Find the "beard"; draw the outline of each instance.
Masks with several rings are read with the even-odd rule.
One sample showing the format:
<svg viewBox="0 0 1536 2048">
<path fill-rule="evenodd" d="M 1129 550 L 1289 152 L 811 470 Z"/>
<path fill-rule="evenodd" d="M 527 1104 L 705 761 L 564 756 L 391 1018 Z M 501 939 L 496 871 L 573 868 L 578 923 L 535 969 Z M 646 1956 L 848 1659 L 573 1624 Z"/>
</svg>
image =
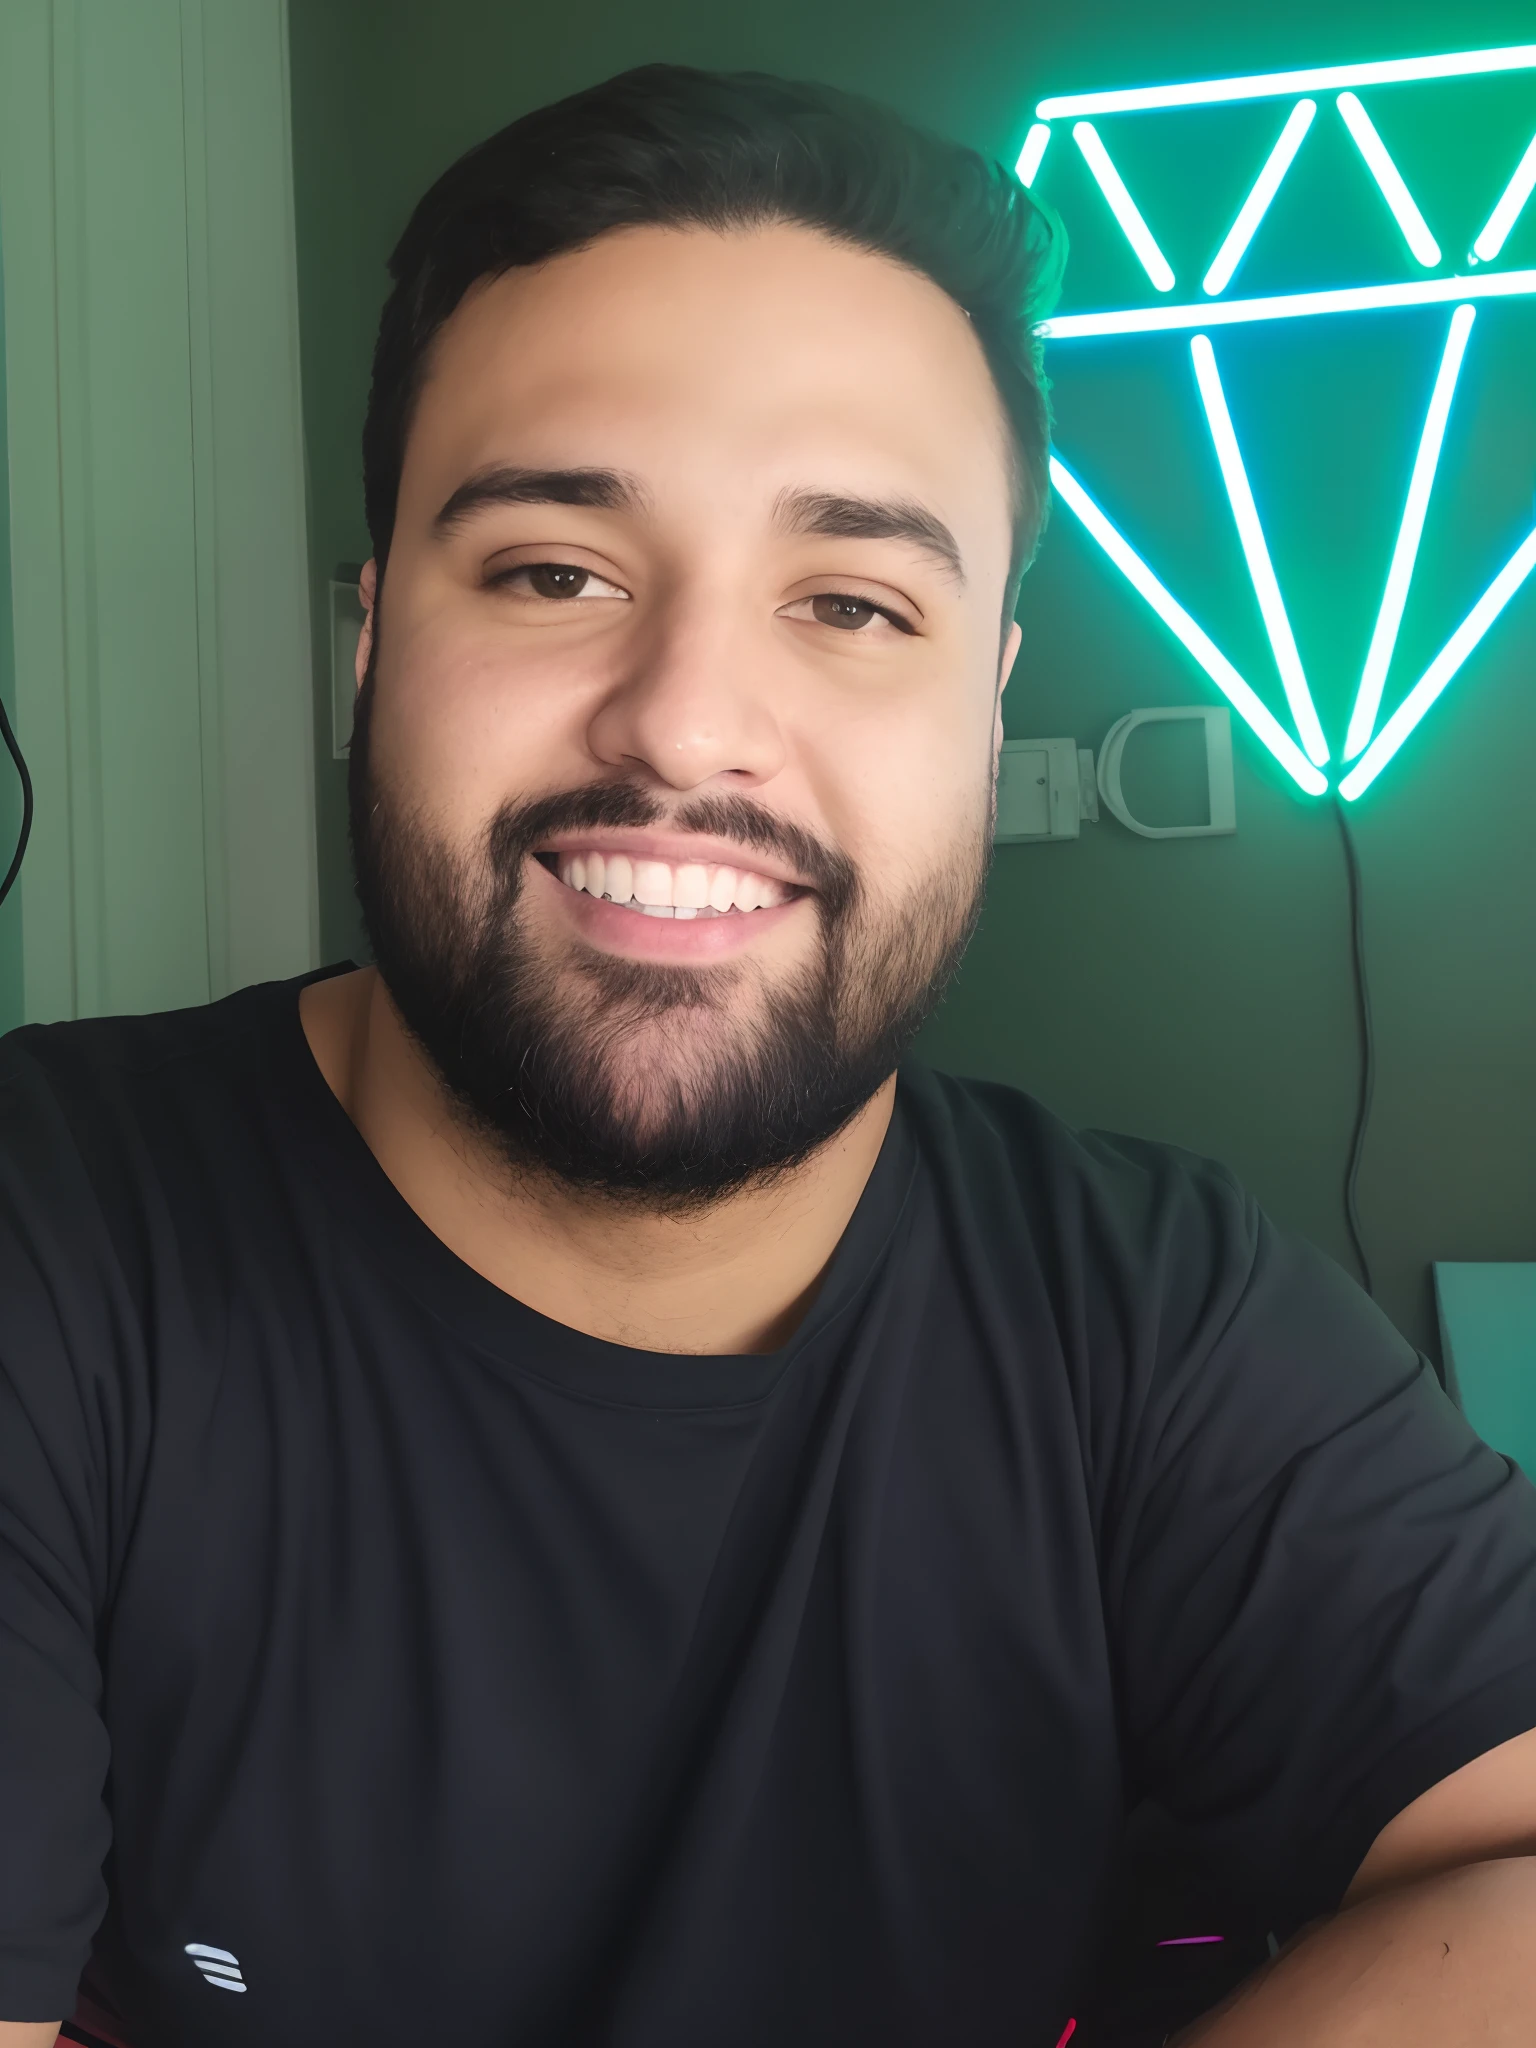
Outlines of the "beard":
<svg viewBox="0 0 1536 2048">
<path fill-rule="evenodd" d="M 375 770 L 369 746 L 375 695 L 372 664 L 357 701 L 349 768 L 349 813 L 357 894 L 376 965 L 396 1009 L 466 1122 L 520 1177 L 534 1173 L 578 1192 L 658 1211 L 685 1212 L 784 1176 L 836 1135 L 887 1080 L 954 973 L 980 913 L 992 846 L 986 810 L 951 846 L 946 860 L 900 901 L 877 909 L 848 857 L 741 795 L 706 795 L 673 810 L 632 781 L 604 781 L 500 808 L 473 859 L 457 854 Z M 662 824 L 725 839 L 784 858 L 810 886 L 818 924 L 814 952 L 800 968 L 774 979 L 749 958 L 695 969 L 615 958 L 579 942 L 550 959 L 519 912 L 528 861 L 555 834 Z"/>
</svg>

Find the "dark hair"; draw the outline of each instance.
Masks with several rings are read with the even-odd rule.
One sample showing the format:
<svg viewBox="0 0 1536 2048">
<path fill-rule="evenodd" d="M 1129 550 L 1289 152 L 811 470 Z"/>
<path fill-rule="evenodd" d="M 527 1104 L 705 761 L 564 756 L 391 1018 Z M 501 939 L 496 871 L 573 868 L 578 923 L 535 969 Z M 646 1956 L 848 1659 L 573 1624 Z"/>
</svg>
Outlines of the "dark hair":
<svg viewBox="0 0 1536 2048">
<path fill-rule="evenodd" d="M 1062 227 L 1002 166 L 967 148 L 921 131 L 877 103 L 832 89 L 753 73 L 723 74 L 659 64 L 634 69 L 518 119 L 459 158 L 420 200 L 390 259 L 394 285 L 382 313 L 363 439 L 365 506 L 375 557 L 382 569 L 389 549 L 409 422 L 432 340 L 475 282 L 585 246 L 609 230 L 645 225 L 732 228 L 780 221 L 801 224 L 901 263 L 929 277 L 969 315 L 1012 428 L 1015 458 L 1013 582 L 1034 554 L 1048 505 L 1049 410 L 1034 326 L 1054 301 L 1066 252 Z"/>
</svg>

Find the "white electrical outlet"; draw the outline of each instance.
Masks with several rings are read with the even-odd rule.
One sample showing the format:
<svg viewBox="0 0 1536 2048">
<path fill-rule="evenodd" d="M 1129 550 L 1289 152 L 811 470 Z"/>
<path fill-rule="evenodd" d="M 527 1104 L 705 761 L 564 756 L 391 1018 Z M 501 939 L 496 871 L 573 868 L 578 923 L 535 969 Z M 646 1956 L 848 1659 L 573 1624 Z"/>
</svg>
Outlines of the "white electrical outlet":
<svg viewBox="0 0 1536 2048">
<path fill-rule="evenodd" d="M 1095 821 L 1099 815 L 1092 751 L 1080 748 L 1073 738 L 1005 740 L 999 762 L 995 839 L 999 844 L 1078 838 L 1082 820 Z"/>
</svg>

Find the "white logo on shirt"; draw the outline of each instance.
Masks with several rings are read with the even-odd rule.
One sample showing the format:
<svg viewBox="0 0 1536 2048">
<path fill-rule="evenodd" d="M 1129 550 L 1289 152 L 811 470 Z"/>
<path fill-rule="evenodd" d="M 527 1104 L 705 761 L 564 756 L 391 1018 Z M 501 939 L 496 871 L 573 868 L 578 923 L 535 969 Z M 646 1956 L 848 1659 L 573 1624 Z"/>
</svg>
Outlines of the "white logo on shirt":
<svg viewBox="0 0 1536 2048">
<path fill-rule="evenodd" d="M 223 1949 L 198 1943 L 185 1944 L 185 1952 L 210 1984 L 228 1991 L 244 1993 L 248 1988 L 243 1979 L 238 1959 L 231 1953 Z"/>
</svg>

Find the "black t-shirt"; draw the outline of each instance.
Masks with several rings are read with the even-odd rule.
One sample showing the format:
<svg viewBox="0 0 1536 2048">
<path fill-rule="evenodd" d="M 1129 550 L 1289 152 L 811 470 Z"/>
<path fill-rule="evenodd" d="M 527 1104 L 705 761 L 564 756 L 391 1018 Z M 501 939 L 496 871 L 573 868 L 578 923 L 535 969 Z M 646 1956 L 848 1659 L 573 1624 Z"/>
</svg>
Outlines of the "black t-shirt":
<svg viewBox="0 0 1536 2048">
<path fill-rule="evenodd" d="M 138 2048 L 594 2044 L 646 2048 L 838 2043 L 1053 2048 L 1082 1985 L 1128 1800 L 1155 1794 L 1281 1930 L 1334 1905 L 1379 1828 L 1429 1784 L 1536 1721 L 1536 1494 L 1460 1420 L 1421 1361 L 1330 1261 L 1272 1228 L 1223 1171 L 1162 1146 L 1070 1132 L 1013 1090 L 906 1072 L 880 1159 L 803 1328 L 774 1356 L 676 1357 L 601 1343 L 534 1314 L 459 1262 L 395 1193 L 308 1055 L 293 983 L 254 988 L 202 1011 L 20 1031 L 0 1046 L 0 2018 L 66 2014 L 88 1952 Z"/>
</svg>

